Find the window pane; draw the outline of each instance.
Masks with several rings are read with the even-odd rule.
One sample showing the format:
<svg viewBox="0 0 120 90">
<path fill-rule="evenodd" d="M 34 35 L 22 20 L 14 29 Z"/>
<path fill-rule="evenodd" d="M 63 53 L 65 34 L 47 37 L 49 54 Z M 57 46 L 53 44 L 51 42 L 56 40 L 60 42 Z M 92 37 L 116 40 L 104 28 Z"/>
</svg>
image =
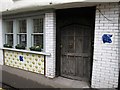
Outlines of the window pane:
<svg viewBox="0 0 120 90">
<path fill-rule="evenodd" d="M 12 46 L 13 46 L 13 35 L 7 35 L 6 34 L 7 40 L 6 44 L 8 44 Z"/>
<path fill-rule="evenodd" d="M 26 33 L 26 20 L 20 20 L 19 23 L 19 33 Z"/>
<path fill-rule="evenodd" d="M 26 43 L 27 37 L 26 39 L 26 34 L 21 34 L 23 35 L 19 35 L 19 44 L 20 44 L 26 47 Z"/>
<path fill-rule="evenodd" d="M 34 46 L 38 46 L 41 45 L 43 49 L 43 35 L 34 35 Z"/>
<path fill-rule="evenodd" d="M 43 33 L 43 18 L 39 18 L 41 19 L 35 19 L 33 20 L 34 30 L 33 32 L 36 33 Z"/>
<path fill-rule="evenodd" d="M 8 21 L 7 24 L 7 33 L 13 33 L 13 21 Z"/>
</svg>

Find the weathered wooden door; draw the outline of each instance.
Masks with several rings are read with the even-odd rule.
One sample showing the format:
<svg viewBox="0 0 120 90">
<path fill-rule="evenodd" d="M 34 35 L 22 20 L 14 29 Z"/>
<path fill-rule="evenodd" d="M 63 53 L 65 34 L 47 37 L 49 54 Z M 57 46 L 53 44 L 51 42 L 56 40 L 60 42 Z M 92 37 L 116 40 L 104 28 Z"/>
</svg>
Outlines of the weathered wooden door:
<svg viewBox="0 0 120 90">
<path fill-rule="evenodd" d="M 91 41 L 92 43 L 91 38 L 91 28 L 88 26 L 73 24 L 66 26 L 61 29 L 61 76 L 62 76 L 70 78 L 79 80 L 83 80 L 88 81 L 90 79 L 91 65 L 91 46 L 92 48 Z"/>
</svg>

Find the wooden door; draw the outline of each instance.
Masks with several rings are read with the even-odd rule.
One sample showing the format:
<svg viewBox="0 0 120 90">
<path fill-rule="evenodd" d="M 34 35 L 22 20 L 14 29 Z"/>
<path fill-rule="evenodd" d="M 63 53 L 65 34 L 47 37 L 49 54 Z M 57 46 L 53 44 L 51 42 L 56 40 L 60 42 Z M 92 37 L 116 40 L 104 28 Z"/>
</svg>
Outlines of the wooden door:
<svg viewBox="0 0 120 90">
<path fill-rule="evenodd" d="M 91 39 L 91 28 L 88 26 L 81 25 L 77 25 L 73 24 L 74 25 L 69 25 L 62 28 L 61 33 L 61 76 L 64 76 L 65 77 L 79 80 L 83 80 L 88 81 L 90 79 L 91 65 L 91 45 L 92 47 L 91 42 L 92 42 Z"/>
</svg>

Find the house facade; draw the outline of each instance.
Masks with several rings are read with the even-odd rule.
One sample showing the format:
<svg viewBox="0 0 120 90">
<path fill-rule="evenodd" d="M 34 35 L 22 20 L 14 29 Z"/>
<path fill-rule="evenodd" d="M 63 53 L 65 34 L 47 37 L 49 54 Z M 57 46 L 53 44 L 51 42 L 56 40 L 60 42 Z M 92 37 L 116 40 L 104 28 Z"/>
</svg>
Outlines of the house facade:
<svg viewBox="0 0 120 90">
<path fill-rule="evenodd" d="M 54 78 L 59 76 L 76 80 L 81 80 L 89 83 L 92 88 L 118 88 L 119 70 L 120 63 L 119 62 L 120 57 L 119 56 L 120 50 L 119 46 L 120 42 L 119 40 L 120 36 L 119 27 L 120 21 L 119 23 L 120 7 L 119 2 L 94 3 L 86 2 L 80 3 L 82 2 L 76 2 L 59 4 L 55 4 L 51 2 L 46 6 L 20 7 L 16 9 L 8 9 L 2 12 L 2 17 L 0 17 L 0 26 L 1 24 L 0 31 L 1 31 L 0 36 L 0 42 L 1 40 L 0 47 L 1 47 L 0 54 L 0 61 L 1 65 L 6 65 L 15 68 L 21 69 L 32 72 L 44 75 L 45 77 Z M 40 47 L 41 51 L 36 51 L 30 50 L 30 47 L 34 47 Z M 21 45 L 25 47 L 25 49 L 20 49 Z M 17 45 L 19 48 L 16 48 Z M 13 46 L 11 47 L 8 46 Z"/>
</svg>

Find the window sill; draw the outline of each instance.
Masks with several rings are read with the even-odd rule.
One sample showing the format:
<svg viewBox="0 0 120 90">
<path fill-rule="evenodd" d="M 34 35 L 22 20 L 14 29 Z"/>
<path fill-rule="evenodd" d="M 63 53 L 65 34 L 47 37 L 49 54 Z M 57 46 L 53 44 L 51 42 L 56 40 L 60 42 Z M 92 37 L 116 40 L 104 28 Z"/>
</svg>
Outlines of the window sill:
<svg viewBox="0 0 120 90">
<path fill-rule="evenodd" d="M 20 52 L 30 53 L 35 54 L 39 54 L 48 56 L 52 54 L 44 52 L 31 51 L 29 50 L 23 50 L 10 48 L 2 48 L 3 50 L 7 50 Z"/>
</svg>

